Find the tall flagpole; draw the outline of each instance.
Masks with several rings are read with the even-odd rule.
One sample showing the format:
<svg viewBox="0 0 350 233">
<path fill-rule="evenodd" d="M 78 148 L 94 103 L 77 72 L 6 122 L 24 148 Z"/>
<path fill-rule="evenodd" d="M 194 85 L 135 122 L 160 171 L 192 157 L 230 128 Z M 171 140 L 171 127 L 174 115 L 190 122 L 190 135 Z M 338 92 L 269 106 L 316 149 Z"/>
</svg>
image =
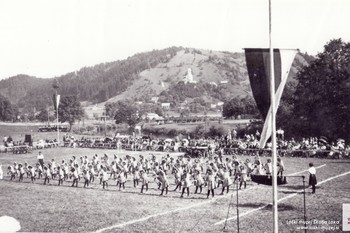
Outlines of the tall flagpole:
<svg viewBox="0 0 350 233">
<path fill-rule="evenodd" d="M 57 118 L 57 142 L 59 146 L 60 141 L 58 140 L 60 140 L 59 135 L 59 114 L 58 116 L 59 101 L 57 92 L 57 88 L 56 91 L 56 108 L 57 112 L 56 110 Z"/>
<path fill-rule="evenodd" d="M 278 233 L 278 204 L 277 199 L 278 201 L 277 192 L 277 162 L 276 139 L 276 117 L 275 94 L 275 85 L 274 62 L 274 58 L 272 42 L 272 16 L 271 9 L 272 11 L 271 2 L 273 0 L 269 0 L 269 42 L 270 64 L 270 90 L 272 117 L 271 116 L 272 136 L 272 173 L 273 195 L 273 232 Z"/>
</svg>

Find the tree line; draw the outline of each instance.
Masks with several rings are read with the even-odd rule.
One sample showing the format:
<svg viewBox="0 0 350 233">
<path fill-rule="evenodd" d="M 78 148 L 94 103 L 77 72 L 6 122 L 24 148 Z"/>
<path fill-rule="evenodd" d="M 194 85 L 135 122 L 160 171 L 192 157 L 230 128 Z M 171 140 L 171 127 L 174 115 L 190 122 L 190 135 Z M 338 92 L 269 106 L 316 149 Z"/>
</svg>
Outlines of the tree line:
<svg viewBox="0 0 350 233">
<path fill-rule="evenodd" d="M 277 127 L 285 130 L 285 136 L 288 138 L 316 137 L 325 136 L 331 140 L 335 140 L 341 138 L 350 141 L 350 47 L 350 43 L 345 42 L 340 39 L 332 39 L 324 47 L 324 51 L 318 54 L 316 58 L 306 57 L 309 62 L 309 66 L 303 66 L 296 75 L 295 80 L 291 82 L 287 82 L 277 113 Z M 251 100 L 247 101 L 241 100 L 235 98 L 225 103 L 223 111 L 224 116 L 228 117 L 237 115 L 244 112 L 248 113 L 256 112 L 256 106 Z"/>
</svg>

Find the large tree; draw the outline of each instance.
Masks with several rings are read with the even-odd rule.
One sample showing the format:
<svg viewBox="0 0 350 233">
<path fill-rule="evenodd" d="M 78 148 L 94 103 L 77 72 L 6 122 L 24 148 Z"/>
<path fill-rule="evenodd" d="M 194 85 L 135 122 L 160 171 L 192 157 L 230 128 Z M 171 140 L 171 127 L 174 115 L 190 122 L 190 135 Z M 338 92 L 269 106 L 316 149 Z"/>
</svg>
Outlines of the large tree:
<svg viewBox="0 0 350 233">
<path fill-rule="evenodd" d="M 16 120 L 16 117 L 18 113 L 18 111 L 16 107 L 12 105 L 10 101 L 5 97 L 1 95 L 0 96 L 0 120 L 3 121 L 7 121 Z"/>
<path fill-rule="evenodd" d="M 303 68 L 297 75 L 298 83 L 294 97 L 294 104 L 292 114 L 289 116 L 290 124 L 294 130 L 294 134 L 298 133 L 304 136 L 327 136 L 333 140 L 340 137 L 350 139 L 350 71 L 350 43 L 346 43 L 339 39 L 335 39 L 326 44 L 322 53 L 318 54 L 316 59 L 308 66 Z"/>
<path fill-rule="evenodd" d="M 43 122 L 51 121 L 55 119 L 55 116 L 54 116 L 48 112 L 47 108 L 42 108 L 39 113 L 39 114 L 34 117 L 38 120 L 38 121 Z"/>
<path fill-rule="evenodd" d="M 72 126 L 75 122 L 75 121 L 80 120 L 84 115 L 84 111 L 82 107 L 80 102 L 78 100 L 77 96 L 63 96 L 61 99 L 58 110 L 59 120 L 60 122 L 65 123 L 63 122 L 68 122 L 70 126 L 69 131 L 71 130 Z"/>
<path fill-rule="evenodd" d="M 225 102 L 223 106 L 223 117 L 228 117 L 226 118 L 232 117 L 236 117 L 239 115 L 246 114 L 259 115 L 256 104 L 254 100 L 251 96 L 247 96 L 244 98 L 235 97 L 230 100 Z"/>
<path fill-rule="evenodd" d="M 143 115 L 142 109 L 134 104 L 133 101 L 129 100 L 122 100 L 114 103 L 106 104 L 106 111 L 108 116 L 114 117 L 116 125 L 117 124 L 126 123 L 130 126 L 134 126 L 141 120 L 141 116 Z"/>
</svg>

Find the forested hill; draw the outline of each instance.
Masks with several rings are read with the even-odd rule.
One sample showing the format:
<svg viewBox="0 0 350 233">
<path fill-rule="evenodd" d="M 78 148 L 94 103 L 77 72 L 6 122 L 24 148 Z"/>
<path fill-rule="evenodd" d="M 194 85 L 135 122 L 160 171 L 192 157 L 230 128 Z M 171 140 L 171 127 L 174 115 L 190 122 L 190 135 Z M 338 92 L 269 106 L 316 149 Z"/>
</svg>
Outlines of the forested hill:
<svg viewBox="0 0 350 233">
<path fill-rule="evenodd" d="M 40 88 L 40 89 L 48 85 L 52 82 L 52 80 L 39 78 L 34 77 L 26 75 L 19 75 L 6 79 L 0 81 L 0 94 L 1 94 L 6 97 L 13 103 L 18 103 L 22 98 L 26 97 L 27 93 L 31 91 L 32 89 L 36 88 Z"/>
<path fill-rule="evenodd" d="M 208 99 L 219 100 L 239 95 L 243 96 L 249 94 L 250 90 L 246 67 L 244 54 L 193 49 L 178 47 L 172 47 L 165 49 L 136 54 L 124 60 L 99 64 L 92 67 L 85 67 L 76 72 L 73 72 L 57 77 L 60 86 L 59 91 L 61 95 L 77 94 L 80 101 L 86 101 L 94 104 L 114 101 L 125 98 L 131 98 L 146 101 L 155 96 L 159 96 L 165 100 L 177 101 L 175 94 L 171 89 L 181 88 L 176 85 L 185 77 L 190 67 L 193 74 L 193 80 L 198 83 L 199 90 L 207 90 L 203 95 L 209 95 Z M 54 78 L 48 79 L 42 79 L 23 75 L 19 75 L 0 81 L 0 94 L 6 97 L 20 108 L 32 109 L 34 106 L 38 109 L 51 103 L 53 91 L 52 84 Z M 300 67 L 308 64 L 309 56 L 299 53 L 293 65 L 290 77 L 294 76 Z M 195 95 L 200 95 L 202 91 L 197 91 Z"/>
<path fill-rule="evenodd" d="M 60 87 L 59 92 L 64 95 L 71 94 L 77 94 L 81 101 L 101 102 L 106 100 L 121 93 L 138 78 L 138 74 L 142 71 L 154 67 L 158 64 L 167 62 L 181 49 L 176 47 L 136 54 L 124 60 L 107 63 L 103 63 L 90 67 L 85 67 L 76 72 L 68 73 L 57 78 Z M 35 107 L 39 108 L 46 105 L 52 98 L 53 89 L 52 88 L 53 78 L 49 79 L 42 79 L 20 75 L 0 81 L 0 94 L 8 98 L 11 102 L 19 107 L 26 107 L 30 108 Z"/>
</svg>

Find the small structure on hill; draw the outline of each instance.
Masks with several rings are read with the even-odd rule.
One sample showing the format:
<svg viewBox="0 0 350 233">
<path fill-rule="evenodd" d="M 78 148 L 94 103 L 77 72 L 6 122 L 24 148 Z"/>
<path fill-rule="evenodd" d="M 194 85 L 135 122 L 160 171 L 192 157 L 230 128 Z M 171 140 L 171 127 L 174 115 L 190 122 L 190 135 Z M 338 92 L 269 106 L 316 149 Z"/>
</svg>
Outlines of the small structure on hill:
<svg viewBox="0 0 350 233">
<path fill-rule="evenodd" d="M 209 84 L 214 86 L 217 87 L 218 85 L 217 86 L 216 82 L 209 82 Z"/>
<path fill-rule="evenodd" d="M 151 100 L 152 102 L 157 103 L 159 98 L 160 97 L 154 96 L 156 97 L 152 97 Z"/>
<path fill-rule="evenodd" d="M 185 84 L 190 83 L 194 83 L 194 84 L 198 82 L 194 80 L 193 77 L 191 68 L 188 68 L 187 74 L 183 79 L 183 81 Z"/>
<path fill-rule="evenodd" d="M 163 124 L 164 122 L 164 118 L 155 113 L 148 113 L 144 116 L 145 118 L 146 119 L 151 122 L 156 122 L 158 124 Z"/>
</svg>

